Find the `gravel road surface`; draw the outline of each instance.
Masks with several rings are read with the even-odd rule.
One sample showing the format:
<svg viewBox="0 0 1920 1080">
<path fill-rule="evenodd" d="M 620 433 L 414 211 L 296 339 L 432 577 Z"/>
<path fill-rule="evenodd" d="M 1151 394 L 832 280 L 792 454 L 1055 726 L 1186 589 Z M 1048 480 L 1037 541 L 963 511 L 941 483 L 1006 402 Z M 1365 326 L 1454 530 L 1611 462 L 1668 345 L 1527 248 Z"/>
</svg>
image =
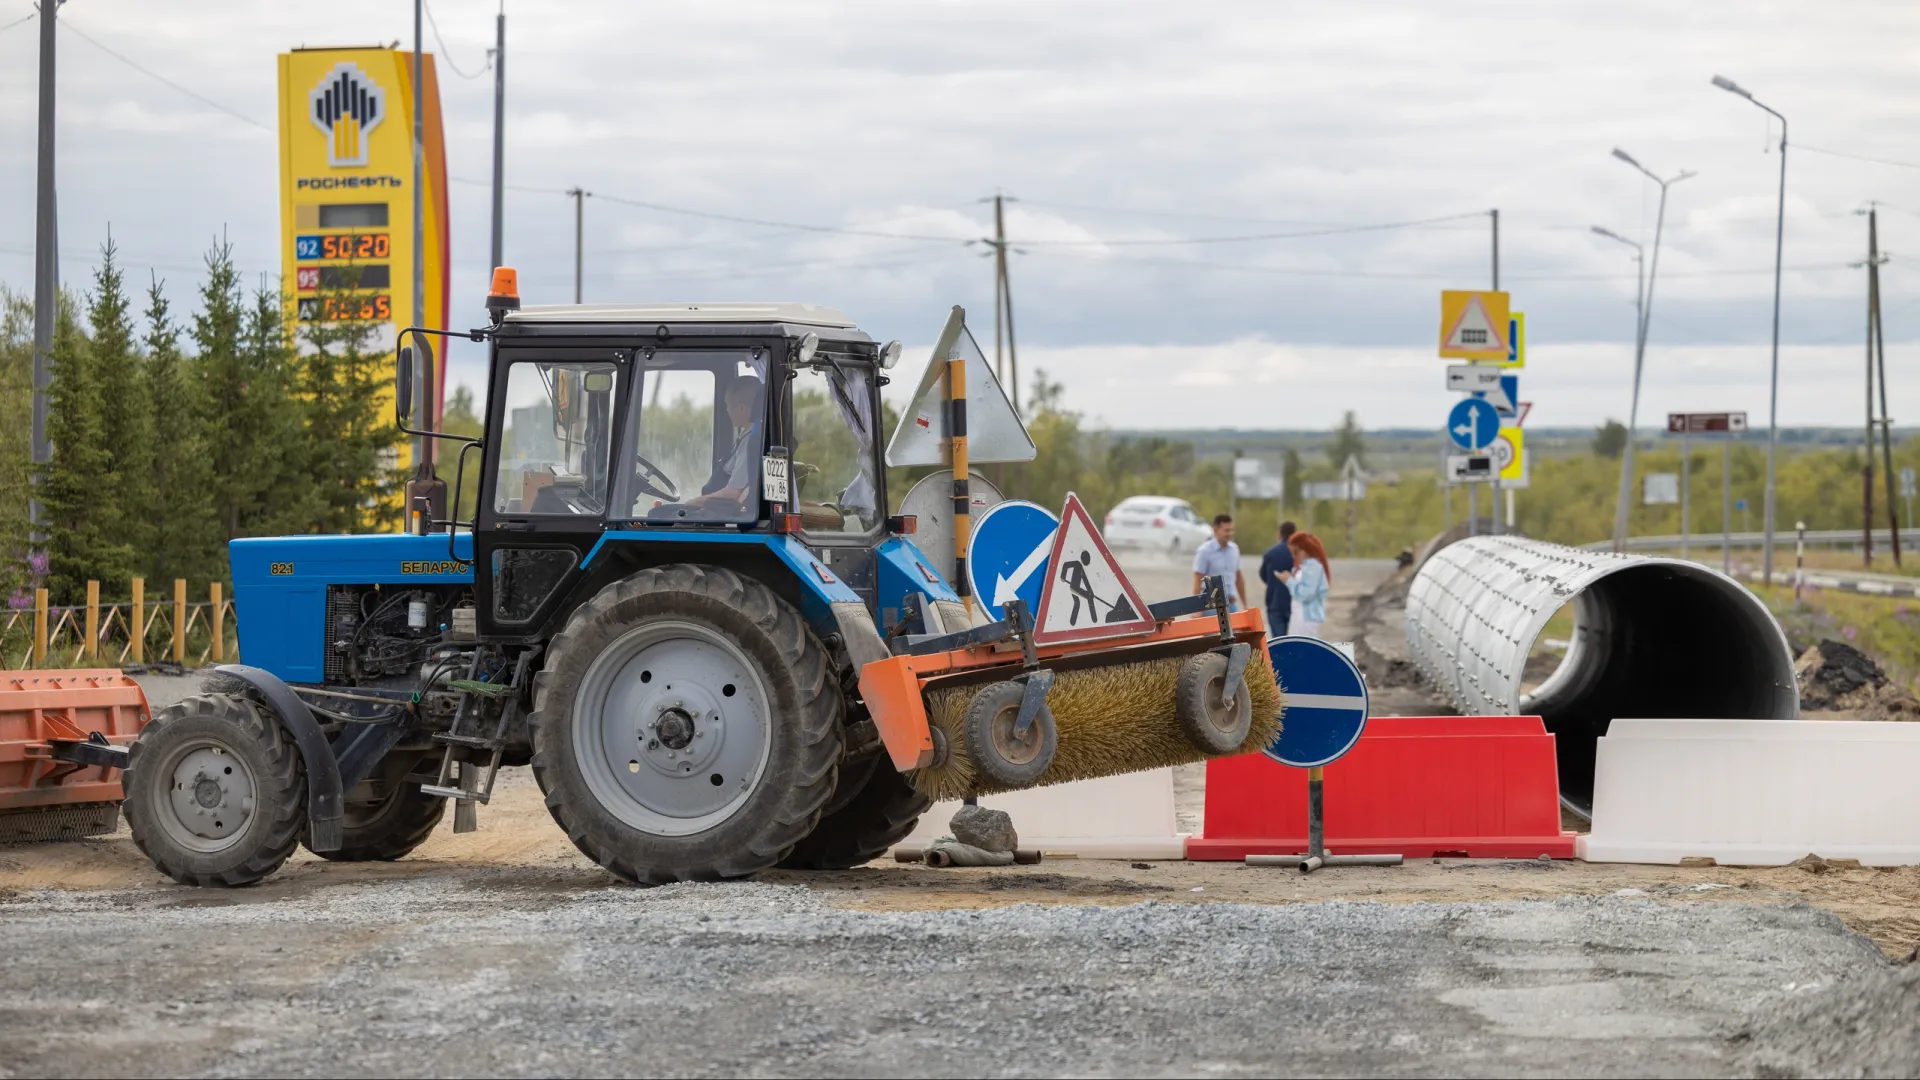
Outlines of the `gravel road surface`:
<svg viewBox="0 0 1920 1080">
<path fill-rule="evenodd" d="M 757 883 L 555 890 L 536 875 L 508 871 L 354 884 L 283 896 L 269 891 L 22 893 L 0 904 L 10 955 L 0 974 L 0 1075 L 937 1075 L 1718 1075 L 1744 1071 L 1754 1051 L 1753 1015 L 1886 969 L 1878 950 L 1829 915 L 1801 905 L 1668 905 L 1627 897 L 1498 904 L 1012 906 L 984 911 L 849 913 L 803 887 Z"/>
</svg>

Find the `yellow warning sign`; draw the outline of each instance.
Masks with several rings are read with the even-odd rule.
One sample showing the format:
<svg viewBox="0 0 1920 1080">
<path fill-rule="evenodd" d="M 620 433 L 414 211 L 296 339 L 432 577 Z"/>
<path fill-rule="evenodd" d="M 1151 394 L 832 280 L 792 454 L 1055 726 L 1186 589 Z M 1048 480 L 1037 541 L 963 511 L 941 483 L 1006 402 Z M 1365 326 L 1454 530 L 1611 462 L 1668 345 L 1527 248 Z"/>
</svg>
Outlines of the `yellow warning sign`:
<svg viewBox="0 0 1920 1080">
<path fill-rule="evenodd" d="M 1509 358 L 1509 300 L 1507 292 L 1446 290 L 1442 292 L 1439 355 L 1444 358 L 1506 362 Z"/>
</svg>

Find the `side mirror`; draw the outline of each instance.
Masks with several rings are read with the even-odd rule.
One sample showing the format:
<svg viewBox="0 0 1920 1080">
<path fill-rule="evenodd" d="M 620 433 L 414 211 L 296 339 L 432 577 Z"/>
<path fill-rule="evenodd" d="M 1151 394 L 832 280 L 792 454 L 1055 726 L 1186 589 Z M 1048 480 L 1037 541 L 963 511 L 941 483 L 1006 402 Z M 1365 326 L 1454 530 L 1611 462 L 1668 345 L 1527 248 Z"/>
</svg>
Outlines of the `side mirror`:
<svg viewBox="0 0 1920 1080">
<path fill-rule="evenodd" d="M 398 421 L 403 425 L 410 419 L 413 397 L 414 352 L 412 346 L 402 346 L 397 353 L 395 380 L 395 413 Z"/>
</svg>

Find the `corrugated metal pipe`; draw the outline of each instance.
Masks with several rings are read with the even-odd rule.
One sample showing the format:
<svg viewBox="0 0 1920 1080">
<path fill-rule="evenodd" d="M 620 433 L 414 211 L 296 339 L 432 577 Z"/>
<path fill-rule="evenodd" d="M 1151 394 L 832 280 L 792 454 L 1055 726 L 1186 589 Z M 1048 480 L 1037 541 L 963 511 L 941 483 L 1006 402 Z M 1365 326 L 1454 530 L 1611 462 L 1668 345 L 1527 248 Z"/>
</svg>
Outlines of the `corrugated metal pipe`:
<svg viewBox="0 0 1920 1080">
<path fill-rule="evenodd" d="M 1463 715 L 1539 715 L 1556 740 L 1562 803 L 1580 814 L 1590 814 L 1596 741 L 1614 718 L 1797 719 L 1799 700 L 1790 648 L 1781 627 L 1762 601 L 1741 584 L 1704 565 L 1669 558 L 1592 552 L 1516 537 L 1481 536 L 1456 542 L 1433 553 L 1416 573 L 1407 598 L 1406 631 L 1410 659 Z M 1550 618 L 1570 601 L 1574 624 L 1565 655 L 1551 675 L 1530 690 L 1522 684 L 1527 661 Z"/>
</svg>

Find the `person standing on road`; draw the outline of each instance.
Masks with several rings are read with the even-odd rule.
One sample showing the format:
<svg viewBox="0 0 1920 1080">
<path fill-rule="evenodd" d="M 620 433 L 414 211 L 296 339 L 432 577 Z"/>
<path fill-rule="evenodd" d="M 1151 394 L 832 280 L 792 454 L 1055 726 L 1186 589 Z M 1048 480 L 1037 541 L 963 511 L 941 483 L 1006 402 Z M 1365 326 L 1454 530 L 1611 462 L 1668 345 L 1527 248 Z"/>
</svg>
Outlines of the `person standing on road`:
<svg viewBox="0 0 1920 1080">
<path fill-rule="evenodd" d="M 1283 521 L 1278 528 L 1278 542 L 1264 553 L 1259 571 L 1265 592 L 1265 604 L 1269 635 L 1274 637 L 1285 636 L 1289 633 L 1292 599 L 1288 583 L 1295 564 L 1287 541 L 1298 530 L 1292 521 Z"/>
<path fill-rule="evenodd" d="M 1213 536 L 1196 549 L 1193 567 L 1193 593 L 1198 594 L 1202 589 L 1206 577 L 1220 576 L 1225 583 L 1229 605 L 1232 610 L 1238 610 L 1246 592 L 1240 564 L 1240 551 L 1234 540 L 1234 524 L 1231 515 L 1221 513 L 1212 518 Z"/>
<path fill-rule="evenodd" d="M 1326 616 L 1326 602 L 1330 589 L 1330 569 L 1323 544 L 1310 532 L 1295 532 L 1288 542 L 1296 567 L 1290 582 L 1292 597 L 1300 608 L 1299 618 L 1291 626 L 1294 636 L 1317 637 Z"/>
</svg>

